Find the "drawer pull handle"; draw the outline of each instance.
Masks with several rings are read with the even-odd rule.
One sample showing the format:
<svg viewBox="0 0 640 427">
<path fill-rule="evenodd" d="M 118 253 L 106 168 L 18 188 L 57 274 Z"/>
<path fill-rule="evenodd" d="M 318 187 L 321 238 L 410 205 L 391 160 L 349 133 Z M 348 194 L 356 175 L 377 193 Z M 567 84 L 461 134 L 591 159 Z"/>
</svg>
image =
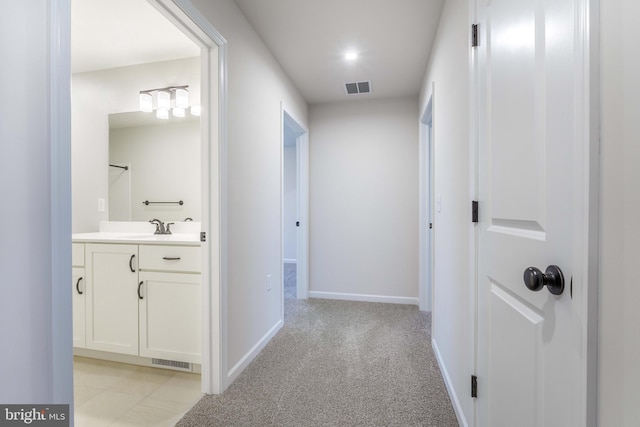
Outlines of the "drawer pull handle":
<svg viewBox="0 0 640 427">
<path fill-rule="evenodd" d="M 143 296 L 141 294 L 141 286 L 142 286 L 144 282 L 142 281 L 140 281 L 138 286 L 137 293 L 140 300 L 144 299 L 143 298 Z"/>
<path fill-rule="evenodd" d="M 174 261 L 181 260 L 181 257 L 163 257 L 163 260 Z"/>
<path fill-rule="evenodd" d="M 131 272 L 135 272 L 134 268 L 133 267 L 133 261 L 135 257 L 135 254 L 131 255 L 131 257 L 129 261 L 129 267 Z"/>
<path fill-rule="evenodd" d="M 78 279 L 76 283 L 76 289 L 78 294 L 80 295 L 84 294 L 83 293 L 80 289 L 79 285 L 81 280 L 83 280 L 83 278 L 81 277 L 79 278 Z"/>
</svg>

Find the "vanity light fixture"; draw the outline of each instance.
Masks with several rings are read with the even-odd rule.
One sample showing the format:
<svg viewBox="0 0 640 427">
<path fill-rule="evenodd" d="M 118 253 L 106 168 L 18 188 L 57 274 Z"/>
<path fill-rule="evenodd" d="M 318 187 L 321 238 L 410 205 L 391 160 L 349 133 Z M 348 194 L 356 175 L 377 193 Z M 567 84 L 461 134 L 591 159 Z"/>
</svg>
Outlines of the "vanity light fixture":
<svg viewBox="0 0 640 427">
<path fill-rule="evenodd" d="M 172 86 L 162 88 L 144 90 L 139 92 L 140 110 L 144 112 L 153 112 L 153 93 L 156 92 L 156 117 L 163 119 L 169 119 L 169 110 L 173 109 L 173 115 L 176 117 L 185 117 L 185 109 L 189 108 L 189 98 L 188 85 Z"/>
<path fill-rule="evenodd" d="M 201 114 L 201 106 L 199 105 L 193 105 L 195 106 L 191 106 L 190 110 L 192 115 L 196 116 L 200 116 Z"/>
</svg>

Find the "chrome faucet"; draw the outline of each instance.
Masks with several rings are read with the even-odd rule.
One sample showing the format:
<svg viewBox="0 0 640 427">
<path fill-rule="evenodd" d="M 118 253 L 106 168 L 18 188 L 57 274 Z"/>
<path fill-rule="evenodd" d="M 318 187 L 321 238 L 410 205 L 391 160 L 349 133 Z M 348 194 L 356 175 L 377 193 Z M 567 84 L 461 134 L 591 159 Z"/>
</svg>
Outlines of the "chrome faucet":
<svg viewBox="0 0 640 427">
<path fill-rule="evenodd" d="M 158 219 L 153 219 L 149 221 L 149 222 L 156 225 L 156 229 L 154 233 L 155 234 L 166 234 L 164 223 Z"/>
<path fill-rule="evenodd" d="M 157 234 L 164 235 L 168 235 L 172 234 L 170 228 L 170 226 L 174 224 L 173 222 L 168 223 L 165 225 L 161 220 L 157 219 L 153 219 L 149 221 L 149 222 L 156 225 L 156 229 L 154 233 L 154 234 L 159 235 Z"/>
</svg>

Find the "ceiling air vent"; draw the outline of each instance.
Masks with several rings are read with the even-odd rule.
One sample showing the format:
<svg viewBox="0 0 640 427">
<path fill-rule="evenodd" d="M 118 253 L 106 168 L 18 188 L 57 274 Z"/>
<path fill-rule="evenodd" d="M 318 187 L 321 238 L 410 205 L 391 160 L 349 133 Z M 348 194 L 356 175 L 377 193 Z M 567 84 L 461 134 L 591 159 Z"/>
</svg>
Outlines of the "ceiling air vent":
<svg viewBox="0 0 640 427">
<path fill-rule="evenodd" d="M 371 91 L 371 81 L 364 81 L 362 82 L 345 83 L 345 90 L 348 95 L 370 93 Z"/>
</svg>

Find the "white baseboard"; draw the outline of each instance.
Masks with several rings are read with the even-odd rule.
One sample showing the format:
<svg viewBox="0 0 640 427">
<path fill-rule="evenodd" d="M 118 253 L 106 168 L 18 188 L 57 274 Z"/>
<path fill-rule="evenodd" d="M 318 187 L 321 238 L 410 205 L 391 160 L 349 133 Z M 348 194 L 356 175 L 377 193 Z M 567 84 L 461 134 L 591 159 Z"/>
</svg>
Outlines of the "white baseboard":
<svg viewBox="0 0 640 427">
<path fill-rule="evenodd" d="M 283 259 L 283 263 L 286 263 L 297 264 L 297 259 Z"/>
<path fill-rule="evenodd" d="M 239 362 L 230 369 L 227 375 L 226 383 L 227 387 L 233 383 L 233 382 L 238 376 L 255 358 L 282 327 L 284 323 L 281 318 L 242 358 L 241 358 Z"/>
<path fill-rule="evenodd" d="M 432 347 L 446 386 L 449 396 L 452 402 L 455 413 L 460 426 L 464 427 L 468 427 L 470 425 L 467 421 L 460 401 L 454 387 L 447 369 L 443 361 L 435 339 L 432 339 Z"/>
<path fill-rule="evenodd" d="M 367 302 L 386 303 L 412 305 L 418 305 L 418 298 L 405 297 L 387 296 L 375 295 L 357 294 L 339 293 L 329 292 L 309 291 L 308 296 L 310 298 L 339 300 L 358 301 Z"/>
</svg>

